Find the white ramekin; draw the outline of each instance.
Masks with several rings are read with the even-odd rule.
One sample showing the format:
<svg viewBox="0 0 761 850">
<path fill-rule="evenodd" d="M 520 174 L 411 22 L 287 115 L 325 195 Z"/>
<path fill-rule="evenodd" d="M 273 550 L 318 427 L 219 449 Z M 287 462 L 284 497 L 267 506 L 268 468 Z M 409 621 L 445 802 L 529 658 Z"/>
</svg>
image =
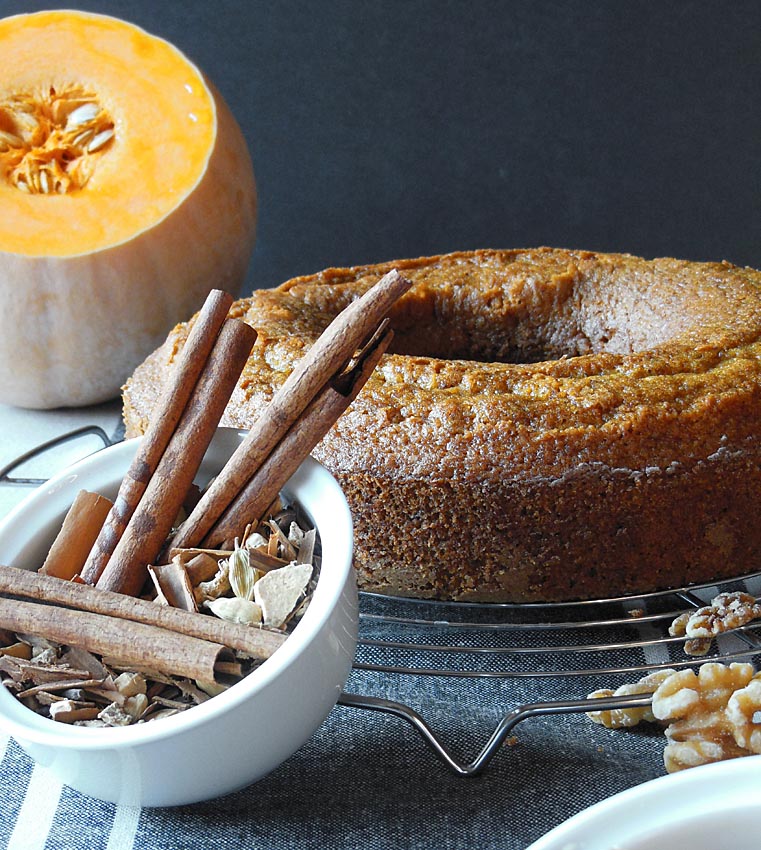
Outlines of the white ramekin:
<svg viewBox="0 0 761 850">
<path fill-rule="evenodd" d="M 125 728 L 82 728 L 59 723 L 33 713 L 0 686 L 0 724 L 34 759 L 76 790 L 100 799 L 128 805 L 164 806 L 185 804 L 229 793 L 266 775 L 307 741 L 334 706 L 349 674 L 357 639 L 357 594 L 352 565 L 352 524 L 348 505 L 336 480 L 312 458 L 305 461 L 283 490 L 285 496 L 298 502 L 316 525 L 322 544 L 322 569 L 317 587 L 307 612 L 282 647 L 250 675 L 224 693 L 176 716 Z M 0 523 L 0 563 L 26 569 L 38 569 L 76 493 L 83 488 L 113 498 L 135 452 L 137 440 L 130 440 L 99 452 L 66 469 L 28 497 Z M 242 432 L 220 428 L 208 450 L 198 477 L 201 481 L 217 473 L 242 439 Z"/>
</svg>

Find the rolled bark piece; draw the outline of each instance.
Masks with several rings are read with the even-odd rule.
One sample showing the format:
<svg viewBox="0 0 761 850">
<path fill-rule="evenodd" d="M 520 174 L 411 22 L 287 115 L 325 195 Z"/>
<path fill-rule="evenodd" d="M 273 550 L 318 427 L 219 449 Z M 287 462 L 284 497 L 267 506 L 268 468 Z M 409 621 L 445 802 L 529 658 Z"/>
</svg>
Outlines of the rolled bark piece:
<svg viewBox="0 0 761 850">
<path fill-rule="evenodd" d="M 262 465 L 276 446 L 326 384 L 343 370 L 353 355 L 376 330 L 393 305 L 411 287 L 411 282 L 392 270 L 335 318 L 299 362 L 252 427 L 248 435 L 170 542 L 170 548 L 191 548 L 199 545 L 258 468 Z"/>
<path fill-rule="evenodd" d="M 256 337 L 255 329 L 238 320 L 228 319 L 224 323 L 192 395 L 143 495 L 133 513 L 96 586 L 103 589 L 134 595 L 139 593 L 147 577 L 147 565 L 156 562 L 217 427 L 229 399 L 246 362 Z"/>
<path fill-rule="evenodd" d="M 232 660 L 232 653 L 226 647 L 196 638 L 137 622 L 49 605 L 0 597 L 0 627 L 23 633 L 30 633 L 66 645 L 81 647 L 91 652 L 118 657 L 124 663 L 155 670 L 168 675 L 184 676 L 194 680 L 217 681 L 216 663 Z"/>
<path fill-rule="evenodd" d="M 142 439 L 135 456 L 120 486 L 116 500 L 98 537 L 91 545 L 91 550 L 80 575 L 87 584 L 95 584 L 101 575 L 143 494 L 165 450 L 196 385 L 233 301 L 233 296 L 220 290 L 211 290 L 191 329 L 181 355 L 159 400 L 148 429 Z"/>
<path fill-rule="evenodd" d="M 148 571 L 158 593 L 163 596 L 169 606 L 188 611 L 198 611 L 193 591 L 188 575 L 184 567 L 179 563 L 173 561 L 167 564 L 155 565 L 148 565 Z"/>
<path fill-rule="evenodd" d="M 261 466 L 256 470 L 247 484 L 230 505 L 202 543 L 208 548 L 230 548 L 249 523 L 256 523 L 297 468 L 357 396 L 390 344 L 393 334 L 389 329 L 380 336 L 376 335 L 350 372 L 339 376 L 319 393 Z"/>
<path fill-rule="evenodd" d="M 82 571 L 90 552 L 98 537 L 112 507 L 112 501 L 98 494 L 82 490 L 77 495 L 65 517 L 61 529 L 56 537 L 40 570 L 44 574 L 63 579 L 71 579 Z"/>
<path fill-rule="evenodd" d="M 284 633 L 245 626 L 221 620 L 206 614 L 195 613 L 160 605 L 154 602 L 98 589 L 88 585 L 69 582 L 13 567 L 0 565 L 0 593 L 28 599 L 45 601 L 70 608 L 141 623 L 219 644 L 238 650 L 253 658 L 266 660 L 282 645 L 286 638 Z M 36 634 L 33 628 L 29 633 Z"/>
</svg>

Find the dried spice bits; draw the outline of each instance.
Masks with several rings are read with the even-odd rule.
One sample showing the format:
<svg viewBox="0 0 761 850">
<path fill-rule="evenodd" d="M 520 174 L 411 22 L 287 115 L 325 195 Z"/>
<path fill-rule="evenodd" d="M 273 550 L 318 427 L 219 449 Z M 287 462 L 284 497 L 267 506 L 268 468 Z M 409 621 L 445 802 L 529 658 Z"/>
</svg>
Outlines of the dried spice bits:
<svg viewBox="0 0 761 850">
<path fill-rule="evenodd" d="M 44 638 L 0 629 L 0 681 L 28 708 L 55 721 L 89 727 L 119 727 L 169 717 L 201 703 L 223 691 L 256 668 L 271 650 L 256 651 L 256 637 L 266 639 L 271 629 L 275 635 L 289 631 L 307 609 L 319 575 L 320 560 L 316 530 L 296 523 L 297 510 L 278 506 L 276 515 L 231 552 L 176 551 L 171 563 L 149 568 L 155 591 L 151 601 L 133 600 L 140 606 L 148 605 L 159 622 L 162 609 L 183 608 L 191 615 L 213 623 L 217 617 L 234 624 L 244 624 L 252 645 L 218 657 L 201 679 L 129 661 L 106 657 L 78 646 L 69 646 Z M 79 591 L 79 596 L 90 596 L 84 586 L 61 581 L 60 587 Z M 84 611 L 74 611 L 74 617 L 95 616 Z M 57 579 L 40 578 L 36 583 L 48 583 Z M 127 624 L 124 634 L 141 623 Z M 211 614 L 197 614 L 199 606 Z M 30 604 L 14 600 L 13 606 Z"/>
</svg>

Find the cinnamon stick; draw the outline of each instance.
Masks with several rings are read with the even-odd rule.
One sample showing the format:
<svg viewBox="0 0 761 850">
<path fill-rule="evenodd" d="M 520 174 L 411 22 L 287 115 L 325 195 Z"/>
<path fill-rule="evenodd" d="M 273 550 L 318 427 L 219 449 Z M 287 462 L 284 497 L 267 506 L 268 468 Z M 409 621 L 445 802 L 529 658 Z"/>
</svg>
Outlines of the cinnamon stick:
<svg viewBox="0 0 761 850">
<path fill-rule="evenodd" d="M 31 633 L 62 644 L 80 647 L 102 655 L 114 655 L 126 663 L 157 670 L 165 674 L 181 676 L 204 681 L 216 681 L 216 663 L 234 659 L 232 653 L 224 646 L 141 623 L 49 605 L 0 597 L 0 626 L 21 633 Z"/>
<path fill-rule="evenodd" d="M 65 517 L 61 528 L 50 549 L 40 572 L 63 579 L 71 579 L 81 571 L 112 507 L 111 501 L 101 495 L 84 490 L 80 490 Z"/>
<path fill-rule="evenodd" d="M 162 629 L 220 644 L 242 652 L 253 658 L 265 660 L 285 641 L 286 635 L 280 632 L 254 628 L 218 619 L 206 614 L 196 613 L 160 605 L 154 602 L 98 589 L 92 586 L 65 581 L 18 568 L 0 565 L 0 593 L 28 599 L 45 601 L 69 608 L 150 625 Z"/>
<path fill-rule="evenodd" d="M 136 454 L 120 486 L 116 500 L 96 540 L 91 545 L 91 549 L 80 577 L 89 584 L 95 584 L 100 577 L 153 475 L 196 385 L 219 332 L 233 302 L 233 296 L 220 290 L 212 290 L 196 318 L 177 363 L 153 413 L 149 427 L 141 441 Z"/>
<path fill-rule="evenodd" d="M 317 395 L 333 377 L 345 367 L 354 353 L 376 329 L 393 305 L 411 287 L 411 282 L 392 270 L 335 318 L 296 366 L 257 420 L 220 475 L 211 485 L 196 507 L 171 540 L 167 548 L 189 548 L 198 546 L 250 479 L 253 471 L 259 468 Z"/>
<path fill-rule="evenodd" d="M 338 376 L 319 393 L 261 466 L 257 470 L 210 531 L 203 543 L 208 548 L 230 548 L 248 524 L 261 518 L 264 512 L 291 476 L 356 397 L 372 373 L 391 342 L 394 333 L 388 330 L 372 341 L 348 373 Z"/>
<path fill-rule="evenodd" d="M 156 561 L 195 476 L 250 352 L 256 337 L 254 329 L 239 320 L 229 319 L 224 323 L 191 397 L 141 498 L 97 583 L 98 588 L 134 595 L 139 593 L 147 577 L 147 565 Z"/>
</svg>

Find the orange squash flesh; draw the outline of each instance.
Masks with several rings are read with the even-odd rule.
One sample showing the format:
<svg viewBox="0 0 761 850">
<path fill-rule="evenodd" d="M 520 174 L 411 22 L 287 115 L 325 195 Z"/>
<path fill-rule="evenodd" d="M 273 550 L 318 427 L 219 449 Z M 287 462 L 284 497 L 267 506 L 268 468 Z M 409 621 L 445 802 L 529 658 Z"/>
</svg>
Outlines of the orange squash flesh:
<svg viewBox="0 0 761 850">
<path fill-rule="evenodd" d="M 36 407 L 94 403 L 115 395 L 131 370 L 161 341 L 170 327 L 196 310 L 212 287 L 239 292 L 254 243 L 256 196 L 253 169 L 241 131 L 220 96 L 182 53 L 165 41 L 123 21 L 101 15 L 65 10 L 14 16 L 0 21 L 0 209 L 0 402 Z"/>
</svg>

